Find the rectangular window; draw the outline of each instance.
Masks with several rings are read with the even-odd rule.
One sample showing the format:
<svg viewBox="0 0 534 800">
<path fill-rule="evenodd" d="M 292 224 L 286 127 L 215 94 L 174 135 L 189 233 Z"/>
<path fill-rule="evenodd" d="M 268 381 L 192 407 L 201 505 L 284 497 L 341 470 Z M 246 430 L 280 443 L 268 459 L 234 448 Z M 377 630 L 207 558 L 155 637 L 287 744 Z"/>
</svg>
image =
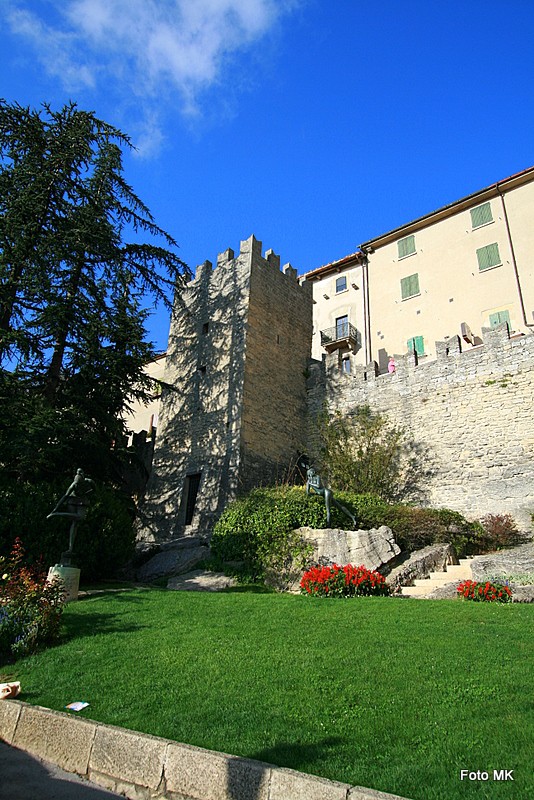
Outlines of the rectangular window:
<svg viewBox="0 0 534 800">
<path fill-rule="evenodd" d="M 476 253 L 478 261 L 479 271 L 483 271 L 502 264 L 497 243 L 493 243 L 484 247 L 477 249 Z"/>
<path fill-rule="evenodd" d="M 409 352 L 415 351 L 418 356 L 424 355 L 424 336 L 415 336 L 407 340 L 407 348 Z"/>
<path fill-rule="evenodd" d="M 490 203 L 487 202 L 482 205 L 470 210 L 473 229 L 477 228 L 492 222 L 493 220 Z"/>
<path fill-rule="evenodd" d="M 336 290 L 335 288 L 336 293 L 339 293 L 347 290 L 347 277 L 345 276 L 341 276 L 336 279 Z"/>
<path fill-rule="evenodd" d="M 184 491 L 185 521 L 185 525 L 190 525 L 192 521 L 194 514 L 197 496 L 201 477 L 201 473 L 194 473 L 186 476 L 185 480 Z"/>
<path fill-rule="evenodd" d="M 402 301 L 409 298 L 420 294 L 419 281 L 418 274 L 416 273 L 401 279 L 401 295 Z"/>
<path fill-rule="evenodd" d="M 415 237 L 413 234 L 398 241 L 398 258 L 401 259 L 413 254 L 416 252 L 415 243 Z"/>
<path fill-rule="evenodd" d="M 342 358 L 341 366 L 344 373 L 350 374 L 351 370 L 350 356 L 346 356 Z"/>
<path fill-rule="evenodd" d="M 489 315 L 490 327 L 493 328 L 506 321 L 510 327 L 510 316 L 509 311 L 501 311 Z"/>
<path fill-rule="evenodd" d="M 348 317 L 349 316 L 345 315 L 336 319 L 336 339 L 339 339 L 347 337 L 349 332 L 348 325 Z"/>
</svg>

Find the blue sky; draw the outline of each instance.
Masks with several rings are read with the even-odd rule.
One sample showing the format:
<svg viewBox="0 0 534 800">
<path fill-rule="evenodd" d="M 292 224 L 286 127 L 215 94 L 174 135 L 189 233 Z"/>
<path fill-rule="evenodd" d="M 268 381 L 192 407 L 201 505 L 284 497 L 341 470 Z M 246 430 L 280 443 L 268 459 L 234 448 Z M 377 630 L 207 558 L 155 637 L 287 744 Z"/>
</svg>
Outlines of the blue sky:
<svg viewBox="0 0 534 800">
<path fill-rule="evenodd" d="M 35 107 L 46 101 L 58 108 L 70 99 L 131 135 L 139 150 L 125 159 L 126 177 L 160 223 L 180 243 L 180 257 L 193 267 L 231 246 L 234 250 L 252 233 L 302 273 L 355 251 L 360 243 L 534 164 L 534 2 L 527 0 L 479 0 L 439 2 L 409 0 L 0 0 L 0 97 Z M 159 348 L 165 348 L 169 319 L 160 309 L 151 320 L 150 334 Z"/>
</svg>

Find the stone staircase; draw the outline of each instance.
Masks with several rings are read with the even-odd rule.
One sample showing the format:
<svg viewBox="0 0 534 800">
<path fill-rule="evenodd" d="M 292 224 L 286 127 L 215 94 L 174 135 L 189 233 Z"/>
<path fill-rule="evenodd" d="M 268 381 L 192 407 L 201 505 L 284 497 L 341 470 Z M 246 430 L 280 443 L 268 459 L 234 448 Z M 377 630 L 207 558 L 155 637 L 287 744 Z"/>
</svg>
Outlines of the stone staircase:
<svg viewBox="0 0 534 800">
<path fill-rule="evenodd" d="M 403 586 L 401 590 L 401 595 L 419 598 L 423 598 L 429 595 L 433 591 L 446 585 L 452 583 L 459 583 L 464 580 L 469 580 L 473 579 L 472 568 L 471 569 L 472 559 L 470 558 L 460 559 L 459 564 L 446 566 L 446 571 L 440 572 L 431 572 L 427 578 L 420 579 L 416 579 L 413 586 Z"/>
</svg>

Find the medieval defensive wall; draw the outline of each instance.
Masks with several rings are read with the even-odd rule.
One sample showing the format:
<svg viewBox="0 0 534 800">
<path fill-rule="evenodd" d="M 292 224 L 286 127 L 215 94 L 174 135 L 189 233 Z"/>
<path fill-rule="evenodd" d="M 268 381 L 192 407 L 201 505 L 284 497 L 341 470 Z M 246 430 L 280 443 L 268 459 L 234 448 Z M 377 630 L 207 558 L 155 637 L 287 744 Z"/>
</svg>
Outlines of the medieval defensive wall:
<svg viewBox="0 0 534 800">
<path fill-rule="evenodd" d="M 532 406 L 534 395 L 534 334 L 511 337 L 506 323 L 492 329 L 483 329 L 483 344 L 462 351 L 462 341 L 458 336 L 436 344 L 436 360 L 417 363 L 416 353 L 395 356 L 396 373 L 378 375 L 375 362 L 365 367 L 351 365 L 350 375 L 342 371 L 336 353 L 326 356 L 322 362 L 312 362 L 308 384 L 309 450 L 317 455 L 317 442 L 314 436 L 314 421 L 325 405 L 330 412 L 349 413 L 358 406 L 367 405 L 372 409 L 386 414 L 390 422 L 407 429 L 426 457 L 425 500 L 430 506 L 453 508 L 471 519 L 490 513 L 501 514 L 510 513 L 524 529 L 529 529 L 534 508 L 534 423 Z"/>
</svg>

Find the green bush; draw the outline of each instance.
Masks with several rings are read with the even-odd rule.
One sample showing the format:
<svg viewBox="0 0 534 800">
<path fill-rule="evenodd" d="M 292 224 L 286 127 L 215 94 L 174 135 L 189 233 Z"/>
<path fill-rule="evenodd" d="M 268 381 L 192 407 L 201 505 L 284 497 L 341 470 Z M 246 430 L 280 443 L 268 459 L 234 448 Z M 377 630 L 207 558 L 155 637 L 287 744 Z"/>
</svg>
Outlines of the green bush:
<svg viewBox="0 0 534 800">
<path fill-rule="evenodd" d="M 254 489 L 247 495 L 230 504 L 216 524 L 211 542 L 212 554 L 224 561 L 243 561 L 256 577 L 264 576 L 265 570 L 279 570 L 290 561 L 304 559 L 310 548 L 292 535 L 292 531 L 300 527 L 325 528 L 327 524 L 324 500 L 317 496 L 307 496 L 303 487 L 282 487 Z M 335 527 L 346 527 L 346 518 L 337 509 L 333 509 L 331 525 Z"/>
<path fill-rule="evenodd" d="M 393 502 L 411 498 L 420 498 L 423 494 L 425 478 L 429 471 L 429 454 L 412 437 L 406 429 L 391 424 L 385 416 L 366 405 L 354 408 L 347 416 L 338 412 L 331 416 L 325 412 L 318 418 L 317 429 L 321 442 L 321 462 L 325 475 L 334 489 L 372 493 L 386 501 Z"/>
<path fill-rule="evenodd" d="M 48 515 L 65 490 L 66 482 L 64 478 L 53 483 L 45 482 L 31 484 L 14 481 L 0 488 L 0 555 L 7 555 L 15 538 L 20 538 L 24 543 L 28 563 L 41 561 L 47 566 L 57 564 L 62 552 L 68 550 L 70 521 L 60 517 L 46 519 Z M 111 487 L 98 487 L 90 496 L 91 502 L 86 519 L 79 524 L 74 549 L 75 555 L 82 572 L 82 580 L 88 582 L 111 576 L 126 562 L 133 552 L 135 543 L 133 524 L 134 515 L 128 499 Z"/>
<path fill-rule="evenodd" d="M 242 569 L 247 576 L 263 577 L 267 572 L 281 576 L 281 584 L 288 580 L 297 565 L 305 565 L 308 549 L 293 533 L 294 529 L 305 526 L 321 529 L 327 527 L 324 499 L 316 495 L 307 495 L 302 487 L 281 486 L 273 488 L 256 489 L 229 505 L 215 526 L 211 546 L 213 556 L 223 562 L 242 562 Z M 391 528 L 402 551 L 412 551 L 437 542 L 452 542 L 459 555 L 481 552 L 483 546 L 482 529 L 479 523 L 470 523 L 459 513 L 446 509 L 431 509 L 399 504 L 390 504 L 372 494 L 358 494 L 340 491 L 335 493 L 336 499 L 353 513 L 360 529 L 376 528 L 385 525 Z M 346 529 L 348 519 L 334 506 L 330 526 Z"/>
<path fill-rule="evenodd" d="M 460 513 L 447 509 L 434 509 L 396 503 L 388 503 L 372 494 L 359 495 L 348 492 L 338 492 L 334 495 L 355 514 L 358 527 L 362 529 L 376 528 L 385 525 L 391 528 L 402 551 L 414 551 L 434 543 L 451 542 L 459 555 L 483 552 L 484 545 L 482 528 L 478 522 L 468 522 Z"/>
<path fill-rule="evenodd" d="M 411 506 L 395 505 L 389 507 L 385 512 L 382 524 L 388 525 L 395 534 L 397 542 L 402 551 L 413 551 L 434 543 L 447 542 L 451 543 L 459 555 L 466 555 L 482 552 L 482 547 L 480 539 L 481 529 L 477 522 L 468 522 L 460 513 L 445 509 L 420 508 Z"/>
</svg>

